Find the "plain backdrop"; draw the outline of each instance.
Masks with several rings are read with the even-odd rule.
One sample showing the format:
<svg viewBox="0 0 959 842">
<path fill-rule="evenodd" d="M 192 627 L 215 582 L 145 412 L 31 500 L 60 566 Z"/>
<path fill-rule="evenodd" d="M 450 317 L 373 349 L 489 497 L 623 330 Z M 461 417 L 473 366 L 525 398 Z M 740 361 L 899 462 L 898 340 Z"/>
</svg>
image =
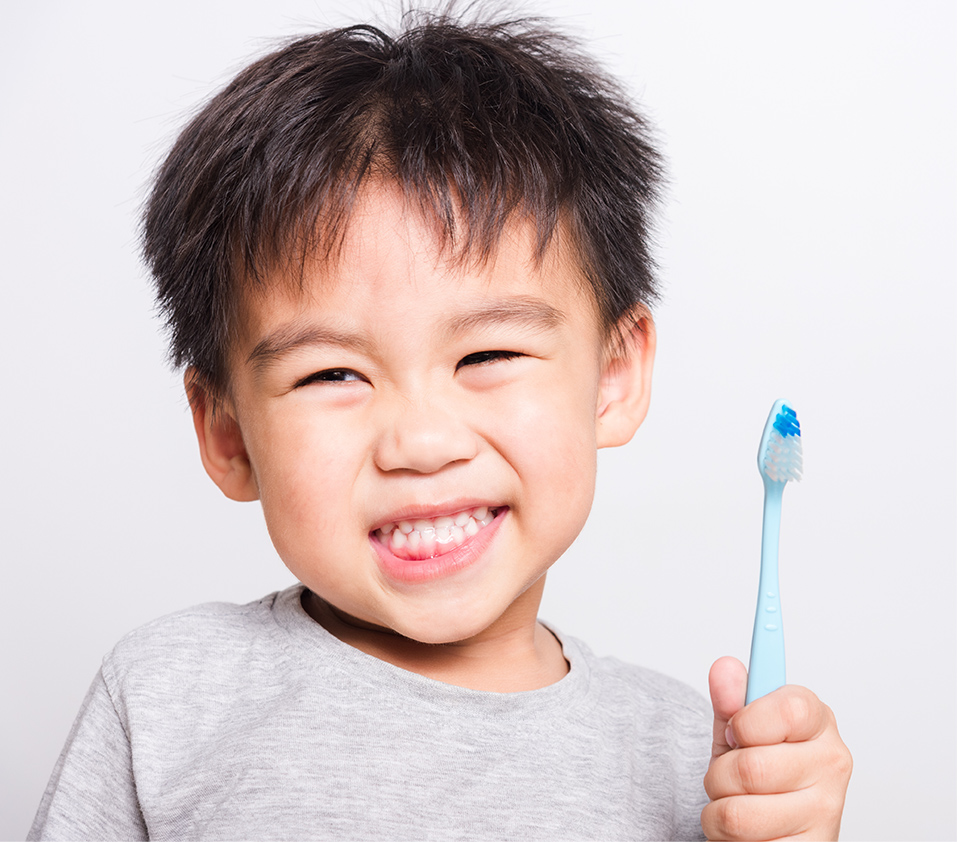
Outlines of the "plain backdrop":
<svg viewBox="0 0 959 842">
<path fill-rule="evenodd" d="M 669 672 L 705 692 L 708 666 L 721 654 L 747 659 L 758 569 L 762 487 L 754 457 L 768 408 L 780 396 L 796 405 L 803 425 L 806 479 L 786 492 L 780 561 L 790 681 L 810 686 L 833 707 L 856 761 L 844 824 L 845 839 L 956 839 L 956 8 L 948 1 L 677 2 L 673 0 L 533 0 L 521 9 L 558 18 L 625 82 L 658 127 L 672 175 L 656 251 L 666 292 L 658 312 L 659 353 L 651 414 L 630 446 L 602 454 L 595 511 L 583 535 L 552 571 L 541 615 L 598 650 Z M 395 20 L 387 5 L 297 0 L 91 0 L 3 4 L 0 18 L 2 264 L 2 646 L 0 650 L 0 838 L 22 838 L 99 659 L 123 633 L 158 615 L 207 600 L 249 601 L 293 582 L 271 548 L 257 505 L 223 499 L 201 469 L 178 373 L 169 370 L 147 280 L 137 255 L 137 215 L 153 168 L 192 109 L 277 38 L 372 17 Z"/>
</svg>

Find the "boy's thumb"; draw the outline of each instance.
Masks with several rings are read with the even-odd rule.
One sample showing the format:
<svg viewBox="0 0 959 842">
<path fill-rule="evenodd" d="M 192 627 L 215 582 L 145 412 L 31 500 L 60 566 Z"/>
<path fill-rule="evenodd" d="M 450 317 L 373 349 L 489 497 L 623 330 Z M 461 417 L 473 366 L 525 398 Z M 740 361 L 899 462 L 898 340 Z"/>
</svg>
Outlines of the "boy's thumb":
<svg viewBox="0 0 959 842">
<path fill-rule="evenodd" d="M 736 747 L 728 724 L 733 715 L 744 706 L 747 682 L 747 672 L 745 666 L 735 658 L 727 656 L 716 661 L 712 666 L 709 673 L 709 690 L 714 715 L 712 760 Z"/>
</svg>

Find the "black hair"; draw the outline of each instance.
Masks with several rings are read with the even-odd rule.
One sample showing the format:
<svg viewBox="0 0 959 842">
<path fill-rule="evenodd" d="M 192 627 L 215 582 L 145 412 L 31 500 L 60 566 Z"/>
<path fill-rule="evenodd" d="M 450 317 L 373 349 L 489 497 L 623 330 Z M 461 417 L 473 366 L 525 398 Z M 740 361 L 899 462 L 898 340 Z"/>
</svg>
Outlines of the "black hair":
<svg viewBox="0 0 959 842">
<path fill-rule="evenodd" d="M 189 366 L 215 396 L 228 388 L 228 363 L 241 295 L 287 261 L 292 265 L 313 252 L 330 258 L 341 239 L 356 195 L 367 179 L 378 175 L 393 180 L 436 222 L 440 236 L 461 255 L 483 258 L 493 251 L 505 226 L 515 217 L 533 220 L 540 258 L 559 224 L 567 235 L 594 295 L 602 326 L 609 332 L 637 305 L 648 307 L 657 298 L 649 240 L 661 176 L 661 160 L 652 143 L 650 127 L 617 84 L 593 64 L 576 42 L 532 19 L 465 23 L 445 14 L 405 16 L 406 27 L 394 37 L 367 24 L 326 31 L 293 40 L 245 69 L 206 105 L 184 129 L 158 171 L 143 217 L 143 250 L 170 333 L 172 363 Z"/>
</svg>

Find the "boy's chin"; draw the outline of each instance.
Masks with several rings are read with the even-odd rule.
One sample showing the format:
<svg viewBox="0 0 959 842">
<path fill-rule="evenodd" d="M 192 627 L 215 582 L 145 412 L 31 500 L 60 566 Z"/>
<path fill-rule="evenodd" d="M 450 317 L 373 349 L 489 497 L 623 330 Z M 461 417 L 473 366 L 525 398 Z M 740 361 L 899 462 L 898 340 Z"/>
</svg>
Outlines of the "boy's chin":
<svg viewBox="0 0 959 842">
<path fill-rule="evenodd" d="M 459 646 L 496 640 L 502 644 L 515 643 L 527 640 L 535 630 L 545 576 L 531 586 L 527 585 L 518 595 L 504 590 L 497 594 L 472 592 L 458 597 L 429 600 L 400 617 L 390 631 L 416 643 L 437 646 L 442 645 Z"/>
<path fill-rule="evenodd" d="M 368 634 L 385 635 L 384 642 L 388 644 L 390 638 L 402 642 L 407 646 L 423 645 L 428 646 L 438 646 L 463 644 L 482 637 L 496 621 L 487 622 L 486 618 L 460 612 L 451 612 L 445 616 L 442 610 L 432 616 L 425 618 L 405 618 L 394 626 L 382 626 L 371 623 L 340 613 L 340 618 L 358 630 L 365 630 Z"/>
<path fill-rule="evenodd" d="M 368 642 L 378 641 L 384 647 L 395 645 L 406 647 L 420 645 L 436 646 L 461 644 L 499 633 L 496 628 L 505 615 L 491 606 L 473 606 L 449 605 L 437 606 L 423 614 L 414 613 L 388 625 L 355 616 L 308 590 L 304 592 L 303 603 L 307 613 L 334 635 L 344 641 L 355 645 L 364 640 Z M 513 618 L 509 625 L 516 630 L 518 618 Z M 535 626 L 536 616 L 534 611 L 530 625 Z"/>
<path fill-rule="evenodd" d="M 457 636 L 457 632 L 445 629 L 434 621 L 427 623 L 403 623 L 401 628 L 396 628 L 359 617 L 331 603 L 307 588 L 304 593 L 301 601 L 306 612 L 329 632 L 344 641 L 352 643 L 363 639 L 372 641 L 378 639 L 385 645 L 389 645 L 390 641 L 429 644 L 453 643 L 462 638 Z"/>
</svg>

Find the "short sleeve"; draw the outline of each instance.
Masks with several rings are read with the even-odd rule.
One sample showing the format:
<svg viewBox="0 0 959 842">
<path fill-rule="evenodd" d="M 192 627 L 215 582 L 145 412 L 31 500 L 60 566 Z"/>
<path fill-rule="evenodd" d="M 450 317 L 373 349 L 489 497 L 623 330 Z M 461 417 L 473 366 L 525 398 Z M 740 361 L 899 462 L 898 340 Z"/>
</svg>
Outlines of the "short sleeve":
<svg viewBox="0 0 959 842">
<path fill-rule="evenodd" d="M 50 779 L 27 840 L 136 840 L 149 838 L 138 802 L 132 768 L 130 742 L 104 680 L 102 670 L 92 683 Z"/>
</svg>

